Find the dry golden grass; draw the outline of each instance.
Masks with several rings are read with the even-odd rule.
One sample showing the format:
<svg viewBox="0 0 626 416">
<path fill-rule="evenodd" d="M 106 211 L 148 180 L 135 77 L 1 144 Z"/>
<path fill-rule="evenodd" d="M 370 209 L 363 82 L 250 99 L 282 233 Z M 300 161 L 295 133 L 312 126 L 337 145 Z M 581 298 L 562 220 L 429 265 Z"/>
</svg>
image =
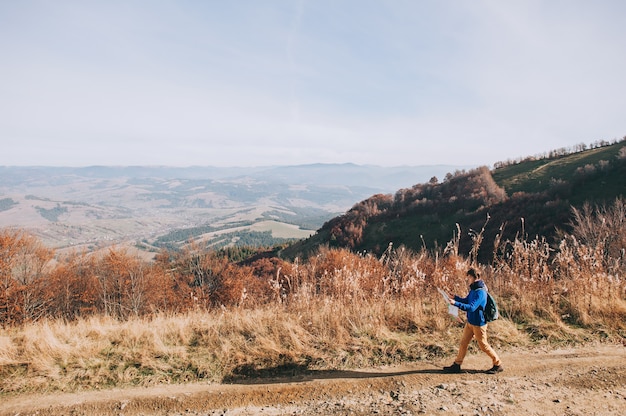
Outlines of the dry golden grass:
<svg viewBox="0 0 626 416">
<path fill-rule="evenodd" d="M 214 383 L 232 378 L 310 369 L 340 369 L 390 364 L 410 360 L 438 360 L 455 352 L 461 327 L 446 314 L 446 305 L 435 296 L 387 296 L 369 299 L 363 294 L 342 292 L 338 299 L 331 296 L 311 296 L 311 285 L 303 285 L 288 303 L 277 303 L 251 309 L 227 308 L 121 321 L 100 316 L 70 322 L 44 321 L 0 330 L 0 393 L 108 388 L 115 386 L 148 385 L 206 380 Z M 623 331 L 626 302 L 621 298 L 606 304 L 593 297 L 604 295 L 602 291 L 589 298 L 587 292 L 571 297 L 581 304 L 560 306 L 576 287 L 552 298 L 534 293 L 540 286 L 521 280 L 515 285 L 505 286 L 498 295 L 505 318 L 491 324 L 490 335 L 495 348 L 528 345 L 532 342 L 545 341 L 558 343 L 584 342 L 599 334 L 598 328 L 602 328 L 601 337 L 618 337 Z M 581 314 L 575 326 L 567 325 L 568 318 L 559 308 Z M 451 263 L 439 270 L 451 271 L 446 267 L 465 267 L 462 262 Z M 585 321 L 592 330 L 578 329 Z"/>
</svg>

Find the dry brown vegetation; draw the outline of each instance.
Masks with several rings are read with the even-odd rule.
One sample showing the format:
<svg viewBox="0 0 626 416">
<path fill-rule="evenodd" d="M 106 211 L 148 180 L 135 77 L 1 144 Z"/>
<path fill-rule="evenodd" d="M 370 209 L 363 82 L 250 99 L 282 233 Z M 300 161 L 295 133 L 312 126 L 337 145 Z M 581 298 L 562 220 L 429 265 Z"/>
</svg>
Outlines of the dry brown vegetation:
<svg viewBox="0 0 626 416">
<path fill-rule="evenodd" d="M 204 248 L 192 245 L 180 253 L 163 252 L 152 262 L 143 261 L 116 247 L 102 255 L 74 254 L 53 260 L 54 254 L 21 230 L 0 231 L 0 393 L 91 389 L 204 380 L 213 381 L 287 371 L 357 367 L 445 357 L 457 349 L 455 326 L 435 288 L 441 287 L 452 293 L 466 293 L 464 274 L 469 266 L 481 267 L 487 284 L 498 300 L 503 318 L 492 324 L 491 339 L 497 349 L 539 342 L 572 343 L 593 340 L 622 341 L 626 335 L 626 240 L 625 201 L 617 200 L 613 206 L 573 212 L 573 232 L 554 246 L 542 239 L 503 241 L 496 240 L 492 263 L 480 265 L 458 254 L 458 242 L 453 241 L 441 252 L 415 252 L 390 246 L 381 257 L 354 253 L 348 250 L 323 248 L 306 260 L 289 262 L 275 258 L 258 260 L 248 265 L 237 265 Z M 474 236 L 477 251 L 482 235 Z"/>
</svg>

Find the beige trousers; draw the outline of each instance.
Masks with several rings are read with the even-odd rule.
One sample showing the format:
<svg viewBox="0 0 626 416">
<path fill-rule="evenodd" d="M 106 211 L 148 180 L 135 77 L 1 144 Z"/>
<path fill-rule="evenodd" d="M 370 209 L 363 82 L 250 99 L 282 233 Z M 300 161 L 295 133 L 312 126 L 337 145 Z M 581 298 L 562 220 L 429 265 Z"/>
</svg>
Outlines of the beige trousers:
<svg viewBox="0 0 626 416">
<path fill-rule="evenodd" d="M 476 326 L 466 323 L 461 340 L 458 354 L 454 362 L 457 364 L 461 365 L 467 352 L 469 344 L 473 338 L 475 338 L 481 350 L 487 354 L 492 359 L 492 363 L 494 366 L 502 364 L 497 354 L 489 344 L 487 340 L 487 325 L 481 326 Z"/>
</svg>

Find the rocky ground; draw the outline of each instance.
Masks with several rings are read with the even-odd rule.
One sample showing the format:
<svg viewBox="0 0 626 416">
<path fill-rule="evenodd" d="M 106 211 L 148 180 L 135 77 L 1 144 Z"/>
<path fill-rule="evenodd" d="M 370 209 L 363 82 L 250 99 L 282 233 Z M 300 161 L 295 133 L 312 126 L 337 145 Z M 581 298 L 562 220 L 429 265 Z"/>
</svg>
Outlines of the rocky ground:
<svg viewBox="0 0 626 416">
<path fill-rule="evenodd" d="M 479 352 L 467 356 L 463 374 L 443 374 L 440 367 L 450 362 L 416 362 L 406 366 L 348 371 L 326 371 L 275 379 L 244 380 L 228 384 L 196 384 L 44 395 L 28 395 L 0 397 L 0 415 L 100 415 L 131 416 L 139 415 L 198 416 L 233 415 L 459 415 L 626 415 L 626 347 L 621 344 L 599 344 L 565 349 L 538 349 L 501 352 L 505 371 L 496 375 L 487 375 L 482 371 L 490 366 L 488 358 Z"/>
</svg>

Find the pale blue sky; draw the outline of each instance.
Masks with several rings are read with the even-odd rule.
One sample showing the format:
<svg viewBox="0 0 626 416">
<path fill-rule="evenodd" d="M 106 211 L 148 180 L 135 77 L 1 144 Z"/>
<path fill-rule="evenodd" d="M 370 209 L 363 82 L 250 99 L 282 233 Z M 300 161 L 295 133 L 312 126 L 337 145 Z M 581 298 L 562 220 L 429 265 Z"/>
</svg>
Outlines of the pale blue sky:
<svg viewBox="0 0 626 416">
<path fill-rule="evenodd" d="M 446 164 L 479 165 L 599 140 L 612 140 L 626 136 L 626 2 L 619 0 L 491 0 L 352 0 L 64 1 L 0 0 L 0 165 L 175 165 L 252 166 L 350 162 L 385 166 Z"/>
</svg>

